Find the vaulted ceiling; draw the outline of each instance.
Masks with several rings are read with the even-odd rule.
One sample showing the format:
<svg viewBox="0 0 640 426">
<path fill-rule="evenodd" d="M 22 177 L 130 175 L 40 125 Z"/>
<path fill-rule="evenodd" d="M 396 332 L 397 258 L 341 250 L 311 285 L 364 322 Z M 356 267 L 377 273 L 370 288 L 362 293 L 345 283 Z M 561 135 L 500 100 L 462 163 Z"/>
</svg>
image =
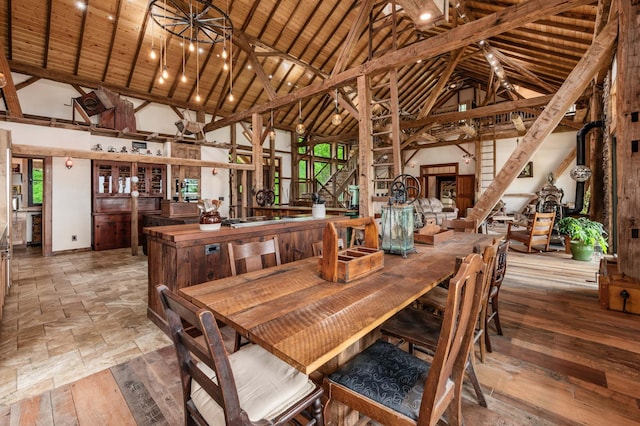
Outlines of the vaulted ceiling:
<svg viewBox="0 0 640 426">
<path fill-rule="evenodd" d="M 544 95 L 554 94 L 593 41 L 598 13 L 598 2 L 571 0 L 559 3 L 542 0 L 451 1 L 448 20 L 419 28 L 399 4 L 394 14 L 393 2 L 366 0 L 215 0 L 211 3 L 228 12 L 233 24 L 232 75 L 223 69 L 222 44 L 200 44 L 200 54 L 184 49 L 179 37 L 160 38 L 161 31 L 148 16 L 148 0 L 83 0 L 85 7 L 79 9 L 77 0 L 7 0 L 0 12 L 0 41 L 12 71 L 31 76 L 16 89 L 42 78 L 93 88 L 103 86 L 119 94 L 177 107 L 204 111 L 218 117 L 232 117 L 245 110 L 272 103 L 275 127 L 293 129 L 299 120 L 298 94 L 313 86 L 323 89 L 309 90 L 300 103 L 302 116 L 310 134 L 327 137 L 357 135 L 358 121 L 351 113 L 357 108 L 355 75 L 370 72 L 366 65 L 376 63 L 380 71 L 394 67 L 398 72 L 399 110 L 406 130 L 414 122 L 420 124 L 462 88 L 471 87 L 490 93 L 481 103 L 488 105 L 498 99 L 516 101 L 523 98 L 525 89 Z M 158 59 L 151 59 L 150 51 L 166 44 L 167 80 L 159 83 L 162 67 Z M 371 73 L 373 99 L 388 97 L 388 85 L 375 89 L 377 82 L 385 79 L 385 72 Z M 342 125 L 332 125 L 336 87 L 339 91 Z M 167 0 L 169 4 L 178 2 L 189 10 L 189 0 Z M 397 67 L 383 62 L 387 59 L 402 58 Z M 202 8 L 206 1 L 192 0 L 192 8 Z M 263 111 L 265 124 L 271 120 L 268 108 Z M 187 81 L 181 82 L 183 62 Z M 562 4 L 558 9 L 547 7 L 549 3 Z M 423 46 L 439 46 L 431 52 Z M 233 101 L 227 100 L 232 85 Z M 203 100 L 194 101 L 198 90 Z"/>
</svg>

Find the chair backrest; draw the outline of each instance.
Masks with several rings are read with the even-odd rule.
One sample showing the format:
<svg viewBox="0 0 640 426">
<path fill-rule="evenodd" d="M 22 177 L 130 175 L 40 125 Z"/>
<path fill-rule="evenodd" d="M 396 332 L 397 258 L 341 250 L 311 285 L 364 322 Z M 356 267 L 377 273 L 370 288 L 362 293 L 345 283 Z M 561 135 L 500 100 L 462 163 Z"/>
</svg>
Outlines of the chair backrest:
<svg viewBox="0 0 640 426">
<path fill-rule="evenodd" d="M 478 233 L 477 232 L 478 225 L 476 220 L 458 219 L 449 219 L 443 221 L 442 226 L 448 229 L 452 229 L 456 232 Z"/>
<path fill-rule="evenodd" d="M 546 213 L 540 212 L 536 212 L 533 219 L 530 223 L 530 230 L 532 238 L 536 236 L 545 236 L 550 235 L 553 229 L 554 222 L 555 218 L 555 212 L 550 212 Z"/>
<path fill-rule="evenodd" d="M 499 287 L 504 279 L 506 273 L 507 261 L 507 256 L 509 244 L 509 240 L 503 240 L 499 244 L 495 262 L 495 267 L 494 269 L 491 287 Z"/>
<path fill-rule="evenodd" d="M 236 261 L 244 261 L 244 272 L 248 272 L 264 269 L 263 256 L 267 255 L 271 255 L 275 256 L 275 265 L 281 265 L 279 249 L 278 239 L 275 235 L 272 239 L 263 241 L 240 244 L 228 243 L 228 249 L 231 273 L 234 277 L 238 273 Z"/>
<path fill-rule="evenodd" d="M 486 308 L 489 292 L 491 285 L 497 257 L 498 249 L 502 240 L 500 238 L 496 238 L 491 245 L 485 246 L 482 253 L 482 258 L 484 263 L 482 287 L 481 300 L 480 313 L 481 317 Z"/>
<path fill-rule="evenodd" d="M 169 327 L 170 334 L 175 346 L 180 370 L 184 406 L 185 424 L 193 424 L 188 418 L 196 419 L 201 425 L 206 423 L 191 400 L 191 390 L 192 380 L 196 381 L 224 411 L 226 424 L 244 424 L 249 421 L 248 417 L 245 412 L 241 410 L 236 386 L 222 336 L 211 312 L 197 307 L 185 299 L 173 293 L 165 285 L 159 285 L 157 289 Z M 210 379 L 197 363 L 199 359 L 216 373 L 217 383 Z M 194 326 L 204 337 L 204 347 L 192 334 L 185 330 L 185 323 L 188 329 Z"/>
<path fill-rule="evenodd" d="M 457 389 L 461 388 L 466 363 L 468 358 L 479 308 L 482 289 L 484 263 L 479 254 L 470 254 L 464 260 L 455 276 L 450 281 L 447 302 L 437 346 L 423 393 L 419 416 L 418 425 L 435 424 L 451 401 L 443 397 L 447 394 L 448 381 L 452 380 Z"/>
</svg>

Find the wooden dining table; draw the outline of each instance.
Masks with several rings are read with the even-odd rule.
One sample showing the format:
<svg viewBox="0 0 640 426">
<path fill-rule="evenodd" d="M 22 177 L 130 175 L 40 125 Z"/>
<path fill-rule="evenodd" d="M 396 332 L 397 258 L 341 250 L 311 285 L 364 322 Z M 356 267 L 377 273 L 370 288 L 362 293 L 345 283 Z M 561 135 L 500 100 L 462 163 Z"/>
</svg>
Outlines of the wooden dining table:
<svg viewBox="0 0 640 426">
<path fill-rule="evenodd" d="M 329 373 L 324 365 L 336 366 L 336 362 L 328 363 L 373 332 L 386 320 L 453 274 L 456 258 L 472 252 L 474 244 L 485 245 L 492 241 L 492 236 L 484 234 L 456 233 L 452 239 L 434 246 L 416 244 L 416 253 L 409 253 L 406 258 L 393 254 L 384 254 L 384 268 L 348 283 L 324 281 L 319 272 L 319 257 L 309 258 L 270 268 L 208 282 L 180 289 L 180 294 L 199 307 L 210 310 L 219 321 L 230 326 L 245 337 L 269 351 L 304 373 L 310 374 L 320 369 L 323 375 Z"/>
</svg>

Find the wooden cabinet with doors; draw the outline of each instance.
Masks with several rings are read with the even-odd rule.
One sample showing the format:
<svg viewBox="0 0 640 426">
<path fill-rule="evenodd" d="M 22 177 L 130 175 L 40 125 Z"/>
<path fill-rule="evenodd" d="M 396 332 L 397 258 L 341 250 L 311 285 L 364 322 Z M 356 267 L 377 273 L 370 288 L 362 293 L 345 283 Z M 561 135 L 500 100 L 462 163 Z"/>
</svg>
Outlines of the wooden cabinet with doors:
<svg viewBox="0 0 640 426">
<path fill-rule="evenodd" d="M 134 184 L 131 178 L 136 175 L 138 179 L 137 188 L 139 193 L 138 202 L 138 235 L 142 235 L 142 214 L 161 213 L 161 202 L 165 195 L 166 165 L 109 161 L 99 161 L 93 162 L 93 197 L 92 201 L 93 231 L 92 245 L 94 250 L 102 250 L 127 247 L 131 246 L 131 192 Z"/>
<path fill-rule="evenodd" d="M 174 197 L 178 195 L 178 201 L 184 201 L 182 187 L 185 179 L 191 180 L 196 179 L 200 183 L 201 175 L 201 166 L 175 166 L 171 165 L 171 172 L 173 184 L 172 186 L 174 193 Z M 172 157 L 177 158 L 200 160 L 200 146 L 182 143 L 174 142 L 171 149 Z"/>
</svg>

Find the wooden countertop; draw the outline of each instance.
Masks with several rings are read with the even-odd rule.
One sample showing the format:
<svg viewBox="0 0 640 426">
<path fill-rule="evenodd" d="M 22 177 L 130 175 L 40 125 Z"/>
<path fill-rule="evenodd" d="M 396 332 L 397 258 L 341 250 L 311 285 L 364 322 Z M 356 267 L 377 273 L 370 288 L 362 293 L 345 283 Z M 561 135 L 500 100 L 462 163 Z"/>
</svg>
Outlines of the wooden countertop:
<svg viewBox="0 0 640 426">
<path fill-rule="evenodd" d="M 263 347 L 306 374 L 313 372 L 368 334 L 397 312 L 454 273 L 456 256 L 472 253 L 474 243 L 486 244 L 491 242 L 493 236 L 482 234 L 456 233 L 454 238 L 436 247 L 416 245 L 417 253 L 408 255 L 406 259 L 397 255 L 385 254 L 383 269 L 346 284 L 329 282 L 319 276 L 318 257 L 305 259 L 271 268 L 208 282 L 180 289 L 180 293 L 198 306 L 211 310 L 216 318 L 231 326 L 244 336 Z"/>
<path fill-rule="evenodd" d="M 239 228 L 235 228 L 223 226 L 218 230 L 214 231 L 201 231 L 198 224 L 186 224 L 162 226 L 144 228 L 143 232 L 150 237 L 157 238 L 167 243 L 178 244 L 193 242 L 201 242 L 206 239 L 207 240 L 237 238 L 238 239 L 251 235 L 257 230 L 275 233 L 290 230 L 299 230 L 307 228 L 317 227 L 319 223 L 326 223 L 330 221 L 345 220 L 345 216 L 330 216 L 320 219 L 313 218 L 309 215 L 279 220 L 271 220 L 267 223 L 254 226 L 247 226 Z"/>
</svg>

